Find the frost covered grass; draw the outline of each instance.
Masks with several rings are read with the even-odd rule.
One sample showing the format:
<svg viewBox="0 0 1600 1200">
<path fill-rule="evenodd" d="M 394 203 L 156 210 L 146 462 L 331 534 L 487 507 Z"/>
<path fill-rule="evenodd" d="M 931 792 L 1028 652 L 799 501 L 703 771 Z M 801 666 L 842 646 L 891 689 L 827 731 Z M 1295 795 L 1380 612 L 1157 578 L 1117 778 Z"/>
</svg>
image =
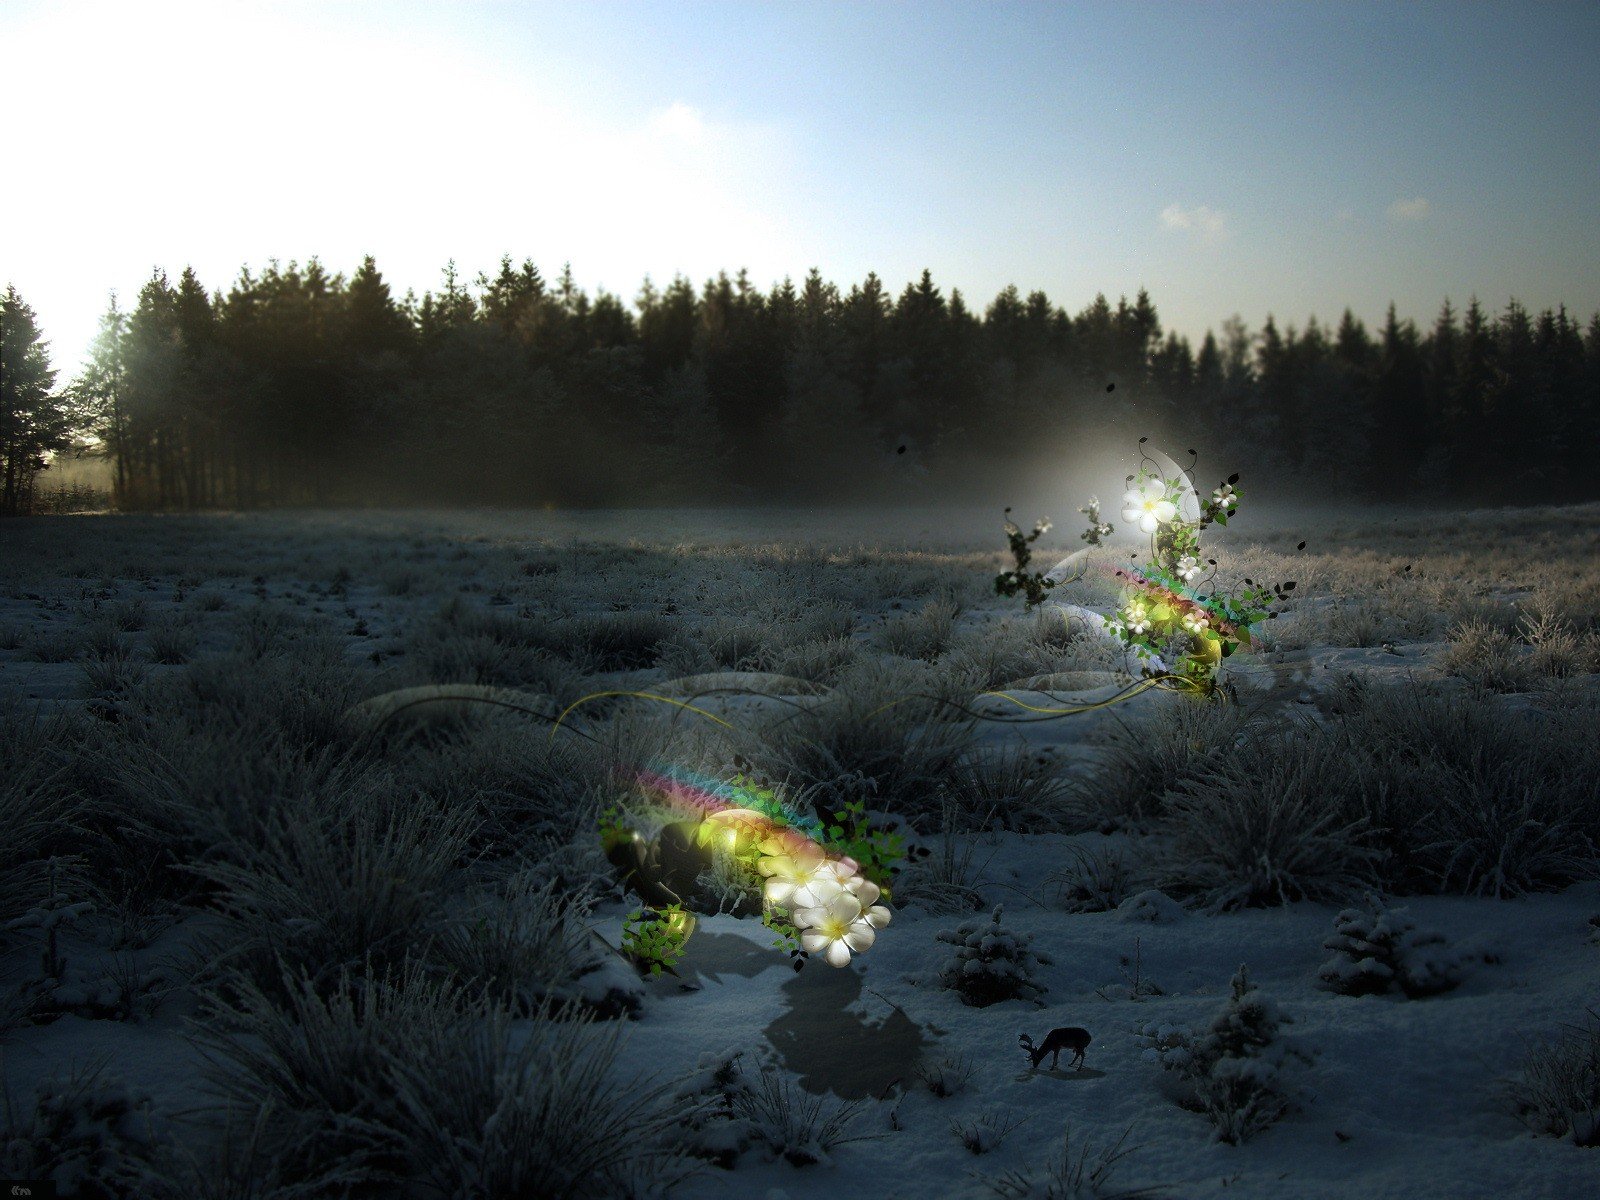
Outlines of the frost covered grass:
<svg viewBox="0 0 1600 1200">
<path fill-rule="evenodd" d="M 123 1107 L 80 1088 L 48 1163 L 145 1195 L 235 1198 L 464 1194 L 725 1197 L 769 1194 L 1096 1196 L 1229 1196 L 1332 1195 L 1352 1177 L 1377 1195 L 1435 1178 L 1509 1197 L 1557 1194 L 1583 1174 L 1594 1038 L 1558 1024 L 1592 1002 L 1600 798 L 1597 507 L 1550 514 L 1466 514 L 1448 538 L 1435 522 L 1338 520 L 1249 543 L 1218 539 L 1225 566 L 1301 585 L 1254 652 L 1229 661 L 1237 704 L 1152 695 L 1087 716 L 1048 720 L 1040 710 L 1099 694 L 1118 658 L 1047 608 L 1030 614 L 990 594 L 1000 543 L 993 513 L 960 524 L 902 515 L 898 544 L 857 519 L 818 531 L 813 516 L 670 514 L 308 514 L 33 521 L 0 528 L 0 920 L 0 1023 L 17 1124 L 53 1120 L 33 1099 L 103 1050 L 133 1086 Z M 814 961 L 797 975 L 754 919 L 706 913 L 677 978 L 644 983 L 611 953 L 631 905 L 598 850 L 596 818 L 614 807 L 648 835 L 673 816 L 640 780 L 663 767 L 770 784 L 795 805 L 832 813 L 850 799 L 923 850 L 893 881 L 894 924 L 844 973 Z M 1310 1058 L 1226 1066 L 1189 1080 L 1141 1060 L 1135 1030 L 1153 1024 L 1204 1039 L 1243 944 L 1264 992 L 1281 999 Z M 711 1115 L 667 1085 L 702 1052 L 736 1047 L 767 1061 Z M 417 684 L 503 688 L 527 712 L 469 702 L 426 706 L 375 729 L 355 705 Z M 1095 1032 L 1086 1070 L 1029 1070 L 1016 1038 L 1082 1024 Z M 1107 608 L 1116 591 L 1089 578 L 1054 599 Z M 742 907 L 725 861 L 713 888 L 726 915 Z M 1392 1102 L 1361 1083 L 1379 1068 L 1396 1078 Z M 1411 911 L 1359 907 L 1374 888 Z"/>
</svg>

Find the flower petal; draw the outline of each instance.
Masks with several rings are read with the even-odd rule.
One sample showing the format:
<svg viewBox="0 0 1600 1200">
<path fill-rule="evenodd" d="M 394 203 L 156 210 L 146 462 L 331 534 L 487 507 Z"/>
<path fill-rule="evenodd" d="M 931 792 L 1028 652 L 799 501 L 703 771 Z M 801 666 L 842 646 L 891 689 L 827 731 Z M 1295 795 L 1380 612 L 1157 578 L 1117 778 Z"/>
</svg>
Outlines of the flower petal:
<svg viewBox="0 0 1600 1200">
<path fill-rule="evenodd" d="M 875 905 L 865 911 L 863 918 L 875 928 L 882 929 L 890 923 L 892 914 L 887 907 L 880 905 Z"/>
<path fill-rule="evenodd" d="M 862 953 L 871 947 L 875 939 L 876 934 L 872 925 L 865 921 L 857 921 L 851 925 L 842 939 L 849 948 L 857 953 Z"/>
<path fill-rule="evenodd" d="M 827 949 L 826 958 L 830 965 L 840 968 L 847 966 L 851 958 L 850 950 L 842 939 L 831 943 Z"/>
<path fill-rule="evenodd" d="M 803 930 L 800 935 L 801 946 L 809 953 L 814 953 L 818 952 L 830 944 L 830 939 L 824 935 L 813 930 Z"/>
</svg>

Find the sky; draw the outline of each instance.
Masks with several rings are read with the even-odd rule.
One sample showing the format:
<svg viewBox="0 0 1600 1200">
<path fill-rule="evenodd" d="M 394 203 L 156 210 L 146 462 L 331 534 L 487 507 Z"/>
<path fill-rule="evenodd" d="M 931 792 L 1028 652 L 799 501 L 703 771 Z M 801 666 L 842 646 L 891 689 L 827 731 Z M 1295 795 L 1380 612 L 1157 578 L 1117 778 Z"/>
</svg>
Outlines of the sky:
<svg viewBox="0 0 1600 1200">
<path fill-rule="evenodd" d="M 926 268 L 980 311 L 1010 282 L 1076 312 L 1094 298 L 1149 290 L 1167 328 L 1197 339 L 1236 312 L 1251 326 L 1337 320 L 1345 306 L 1375 325 L 1389 305 L 1426 326 L 1444 299 L 1600 311 L 1600 4 L 1588 3 L 691 3 L 112 3 L 0 0 L 0 69 L 12 131 L 0 187 L 0 273 L 36 311 L 65 377 L 76 369 L 113 289 L 128 306 L 153 270 L 194 266 L 209 288 L 227 288 L 243 265 L 312 258 L 348 275 L 369 252 L 398 292 L 435 288 L 449 258 L 470 278 L 508 254 L 632 299 L 646 273 L 658 282 L 746 268 L 760 287 L 816 268 L 846 289 L 875 270 L 896 293 Z"/>
</svg>

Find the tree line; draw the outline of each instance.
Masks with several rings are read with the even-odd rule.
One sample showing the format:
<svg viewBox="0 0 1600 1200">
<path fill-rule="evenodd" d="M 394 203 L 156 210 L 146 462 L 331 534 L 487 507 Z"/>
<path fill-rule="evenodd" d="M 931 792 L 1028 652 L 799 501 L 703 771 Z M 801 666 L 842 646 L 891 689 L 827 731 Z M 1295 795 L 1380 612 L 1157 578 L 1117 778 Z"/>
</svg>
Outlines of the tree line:
<svg viewBox="0 0 1600 1200">
<path fill-rule="evenodd" d="M 0 303 L 5 358 L 0 398 L 0 513 L 23 512 L 51 455 L 86 447 L 109 458 L 118 508 L 159 509 L 379 502 L 542 504 L 918 501 L 961 492 L 1090 443 L 1122 446 L 1139 434 L 1237 465 L 1270 490 L 1499 503 L 1585 499 L 1598 494 L 1591 463 L 1600 421 L 1600 313 L 1584 325 L 1566 311 L 1444 307 L 1425 331 L 1394 313 L 1374 332 L 1346 310 L 1338 325 L 1248 329 L 1235 317 L 1195 346 L 1163 327 L 1147 292 L 1111 304 L 1103 294 L 1073 315 L 1038 291 L 1002 290 L 980 314 L 924 273 L 895 296 L 874 273 L 845 291 L 816 272 L 760 291 L 743 271 L 695 284 L 680 275 L 663 288 L 646 278 L 632 305 L 602 289 L 590 297 L 565 269 L 552 283 L 528 260 L 466 282 L 448 265 L 439 290 L 396 298 L 370 256 L 347 279 L 314 260 L 243 270 L 227 292 L 209 292 L 191 268 L 173 282 L 158 269 L 127 311 L 112 297 L 84 372 L 58 389 L 35 316 L 12 287 Z"/>
</svg>

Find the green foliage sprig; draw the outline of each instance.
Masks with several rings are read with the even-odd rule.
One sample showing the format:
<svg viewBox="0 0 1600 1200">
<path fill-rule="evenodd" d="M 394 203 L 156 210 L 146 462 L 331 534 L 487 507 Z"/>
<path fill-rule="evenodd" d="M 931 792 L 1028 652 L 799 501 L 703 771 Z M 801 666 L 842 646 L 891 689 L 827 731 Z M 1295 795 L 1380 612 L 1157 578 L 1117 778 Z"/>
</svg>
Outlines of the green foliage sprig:
<svg viewBox="0 0 1600 1200">
<path fill-rule="evenodd" d="M 1031 544 L 1053 527 L 1048 519 L 1042 518 L 1036 522 L 1031 533 L 1026 535 L 1008 517 L 1004 523 L 1010 551 L 1015 561 L 1013 569 L 997 574 L 994 585 L 996 594 L 1009 597 L 1022 592 L 1025 596 L 1025 607 L 1030 609 L 1042 603 L 1054 582 L 1044 572 L 1029 572 L 1027 568 L 1032 559 Z M 1008 506 L 1004 511 L 1008 514 L 1012 511 Z"/>
<path fill-rule="evenodd" d="M 622 946 L 624 953 L 645 968 L 652 977 L 673 971 L 674 965 L 683 955 L 685 944 L 693 928 L 694 917 L 680 905 L 673 904 L 660 908 L 641 907 L 628 914 L 625 920 Z"/>
<path fill-rule="evenodd" d="M 891 897 L 891 883 L 906 857 L 904 838 L 900 834 L 874 826 L 868 818 L 863 801 L 855 798 L 833 814 L 834 820 L 824 831 L 827 847 L 855 860 L 859 864 L 862 875 L 880 888 L 886 898 Z"/>
</svg>

